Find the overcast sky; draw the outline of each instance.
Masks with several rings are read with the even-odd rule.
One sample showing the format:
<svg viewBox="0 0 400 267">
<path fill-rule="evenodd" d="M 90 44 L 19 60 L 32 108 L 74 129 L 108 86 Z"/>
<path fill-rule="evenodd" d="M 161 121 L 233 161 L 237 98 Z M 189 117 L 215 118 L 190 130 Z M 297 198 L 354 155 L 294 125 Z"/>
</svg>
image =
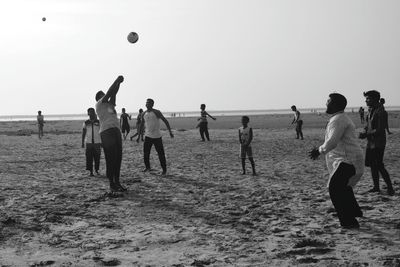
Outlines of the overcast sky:
<svg viewBox="0 0 400 267">
<path fill-rule="evenodd" d="M 1 0 L 0 16 L 0 70 L 2 99 L 0 107 L 0 115 L 35 114 L 40 109 L 45 114 L 68 114 L 85 113 L 86 109 L 95 104 L 94 95 L 99 90 L 107 90 L 118 75 L 124 75 L 125 79 L 117 97 L 117 111 L 125 107 L 129 113 L 144 107 L 146 98 L 154 98 L 156 107 L 164 111 L 187 111 L 198 110 L 201 103 L 206 103 L 209 110 L 268 109 L 285 109 L 294 104 L 301 108 L 324 107 L 329 92 L 339 92 L 347 97 L 349 106 L 365 105 L 362 91 L 373 89 L 379 90 L 389 106 L 400 106 L 400 0 L 275 0 L 44 0 Z M 130 31 L 139 33 L 139 41 L 133 45 L 125 39 Z M 44 23 L 42 17 L 48 18 Z"/>
</svg>

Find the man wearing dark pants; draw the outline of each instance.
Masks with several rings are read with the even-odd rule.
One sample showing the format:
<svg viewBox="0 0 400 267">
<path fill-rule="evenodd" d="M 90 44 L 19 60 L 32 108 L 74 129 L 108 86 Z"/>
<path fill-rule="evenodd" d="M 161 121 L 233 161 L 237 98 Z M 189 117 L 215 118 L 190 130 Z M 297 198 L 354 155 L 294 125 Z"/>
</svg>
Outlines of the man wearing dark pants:
<svg viewBox="0 0 400 267">
<path fill-rule="evenodd" d="M 354 196 L 353 188 L 360 179 L 364 171 L 363 156 L 361 148 L 358 142 L 355 130 L 355 125 L 351 120 L 344 112 L 347 102 L 346 98 L 340 94 L 334 93 L 329 95 L 326 113 L 331 116 L 326 128 L 324 144 L 318 148 L 314 148 L 310 153 L 310 157 L 314 160 L 321 154 L 325 155 L 328 170 L 330 178 L 328 184 L 330 197 L 333 205 L 337 213 L 341 226 L 346 229 L 359 228 L 359 224 L 355 217 L 362 217 L 362 212 Z"/>
<path fill-rule="evenodd" d="M 119 76 L 110 87 L 106 94 L 100 90 L 96 95 L 96 111 L 99 117 L 100 123 L 100 134 L 106 162 L 106 174 L 108 179 L 109 179 L 111 191 L 127 191 L 120 183 L 120 172 L 122 157 L 122 138 L 119 126 L 119 122 L 115 108 L 116 102 L 116 95 L 118 92 L 120 85 L 124 80 L 123 76 Z"/>
<path fill-rule="evenodd" d="M 89 108 L 87 111 L 90 118 L 83 123 L 82 142 L 82 148 L 85 148 L 86 143 L 86 170 L 90 171 L 90 176 L 94 176 L 93 171 L 93 162 L 94 160 L 96 174 L 99 174 L 99 170 L 101 153 L 101 140 L 99 132 L 100 128 L 99 120 L 97 118 L 94 108 Z"/>
<path fill-rule="evenodd" d="M 162 120 L 168 128 L 171 138 L 175 137 L 174 136 L 171 130 L 169 123 L 160 111 L 153 108 L 154 104 L 154 100 L 150 99 L 147 99 L 146 104 L 147 109 L 144 113 L 142 117 L 142 126 L 145 130 L 144 151 L 144 158 L 145 168 L 144 172 L 150 171 L 150 155 L 151 147 L 154 145 L 157 152 L 162 170 L 161 175 L 166 175 L 167 169 L 164 148 L 162 141 L 162 137 L 160 129 L 160 120 Z"/>
<path fill-rule="evenodd" d="M 383 161 L 384 154 L 386 143 L 386 137 L 387 115 L 384 109 L 379 102 L 380 94 L 378 91 L 372 90 L 373 91 L 363 92 L 366 99 L 366 103 L 369 108 L 369 112 L 366 119 L 367 124 L 363 132 L 358 136 L 362 139 L 367 139 L 367 144 L 365 160 L 365 166 L 370 167 L 374 186 L 369 192 L 380 192 L 379 181 L 379 172 L 387 185 L 387 191 L 390 196 L 394 195 L 394 191 L 389 174 L 385 168 Z"/>
</svg>

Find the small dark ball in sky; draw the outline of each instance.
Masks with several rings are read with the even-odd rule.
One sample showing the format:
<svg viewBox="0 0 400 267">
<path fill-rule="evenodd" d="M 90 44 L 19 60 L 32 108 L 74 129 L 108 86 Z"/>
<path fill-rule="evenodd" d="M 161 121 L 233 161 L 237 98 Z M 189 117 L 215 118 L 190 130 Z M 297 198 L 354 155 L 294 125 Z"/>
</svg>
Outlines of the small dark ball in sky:
<svg viewBox="0 0 400 267">
<path fill-rule="evenodd" d="M 43 16 L 42 21 L 46 21 L 46 18 L 44 17 Z"/>
</svg>

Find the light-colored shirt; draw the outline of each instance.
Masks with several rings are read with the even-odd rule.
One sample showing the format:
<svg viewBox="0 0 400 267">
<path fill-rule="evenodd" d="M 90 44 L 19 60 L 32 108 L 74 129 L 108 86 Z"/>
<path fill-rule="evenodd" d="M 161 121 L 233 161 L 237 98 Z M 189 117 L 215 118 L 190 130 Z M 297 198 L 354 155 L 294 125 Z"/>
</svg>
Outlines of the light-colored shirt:
<svg viewBox="0 0 400 267">
<path fill-rule="evenodd" d="M 327 125 L 325 135 L 325 143 L 319 147 L 319 152 L 324 155 L 325 155 L 327 167 L 329 174 L 329 180 L 342 162 L 350 164 L 354 166 L 356 172 L 354 176 L 349 179 L 348 186 L 354 186 L 359 181 L 363 174 L 364 170 L 364 160 L 363 153 L 356 135 L 355 126 L 352 120 L 347 115 L 341 112 L 332 115 Z"/>
<path fill-rule="evenodd" d="M 120 128 L 120 125 L 116 110 L 115 111 L 115 106 L 110 103 L 103 103 L 101 98 L 96 104 L 95 109 L 96 107 L 96 112 L 98 116 L 100 123 L 100 133 L 108 129 L 113 128 Z"/>
<path fill-rule="evenodd" d="M 145 124 L 145 136 L 147 137 L 154 138 L 158 138 L 162 137 L 162 135 L 160 129 L 160 119 L 159 119 L 154 111 L 145 111 L 143 117 Z"/>
<path fill-rule="evenodd" d="M 101 140 L 99 132 L 100 130 L 100 124 L 98 120 L 96 120 L 92 122 L 91 120 L 88 120 L 83 123 L 83 129 L 87 130 L 86 131 L 85 140 L 86 143 L 92 143 L 92 135 L 93 137 L 93 143 L 97 144 L 101 143 Z"/>
</svg>

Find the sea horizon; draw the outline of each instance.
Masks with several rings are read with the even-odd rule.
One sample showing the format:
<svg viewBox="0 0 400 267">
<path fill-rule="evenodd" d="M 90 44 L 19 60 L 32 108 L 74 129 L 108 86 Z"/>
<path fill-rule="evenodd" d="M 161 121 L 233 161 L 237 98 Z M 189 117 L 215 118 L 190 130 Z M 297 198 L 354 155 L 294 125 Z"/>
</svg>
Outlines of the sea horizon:
<svg viewBox="0 0 400 267">
<path fill-rule="evenodd" d="M 213 116 L 227 116 L 250 115 L 260 115 L 283 114 L 291 114 L 293 111 L 290 109 L 255 109 L 251 110 L 206 110 Z M 86 120 L 89 115 L 81 113 L 83 114 L 43 114 L 45 119 L 50 121 L 55 120 L 57 121 L 62 120 Z M 194 111 L 162 111 L 164 116 L 168 118 L 181 117 L 195 117 L 199 116 L 200 110 Z M 0 115 L 0 121 L 36 121 L 37 114 L 32 115 Z M 307 108 L 299 109 L 300 112 L 305 113 L 324 113 L 326 108 Z M 400 111 L 400 106 L 388 106 L 384 108 L 388 111 Z M 358 112 L 359 107 L 347 107 L 345 111 L 348 112 Z M 132 113 L 128 112 L 132 117 L 132 119 L 136 118 L 139 112 L 134 112 Z M 118 117 L 120 114 L 118 112 Z"/>
</svg>

